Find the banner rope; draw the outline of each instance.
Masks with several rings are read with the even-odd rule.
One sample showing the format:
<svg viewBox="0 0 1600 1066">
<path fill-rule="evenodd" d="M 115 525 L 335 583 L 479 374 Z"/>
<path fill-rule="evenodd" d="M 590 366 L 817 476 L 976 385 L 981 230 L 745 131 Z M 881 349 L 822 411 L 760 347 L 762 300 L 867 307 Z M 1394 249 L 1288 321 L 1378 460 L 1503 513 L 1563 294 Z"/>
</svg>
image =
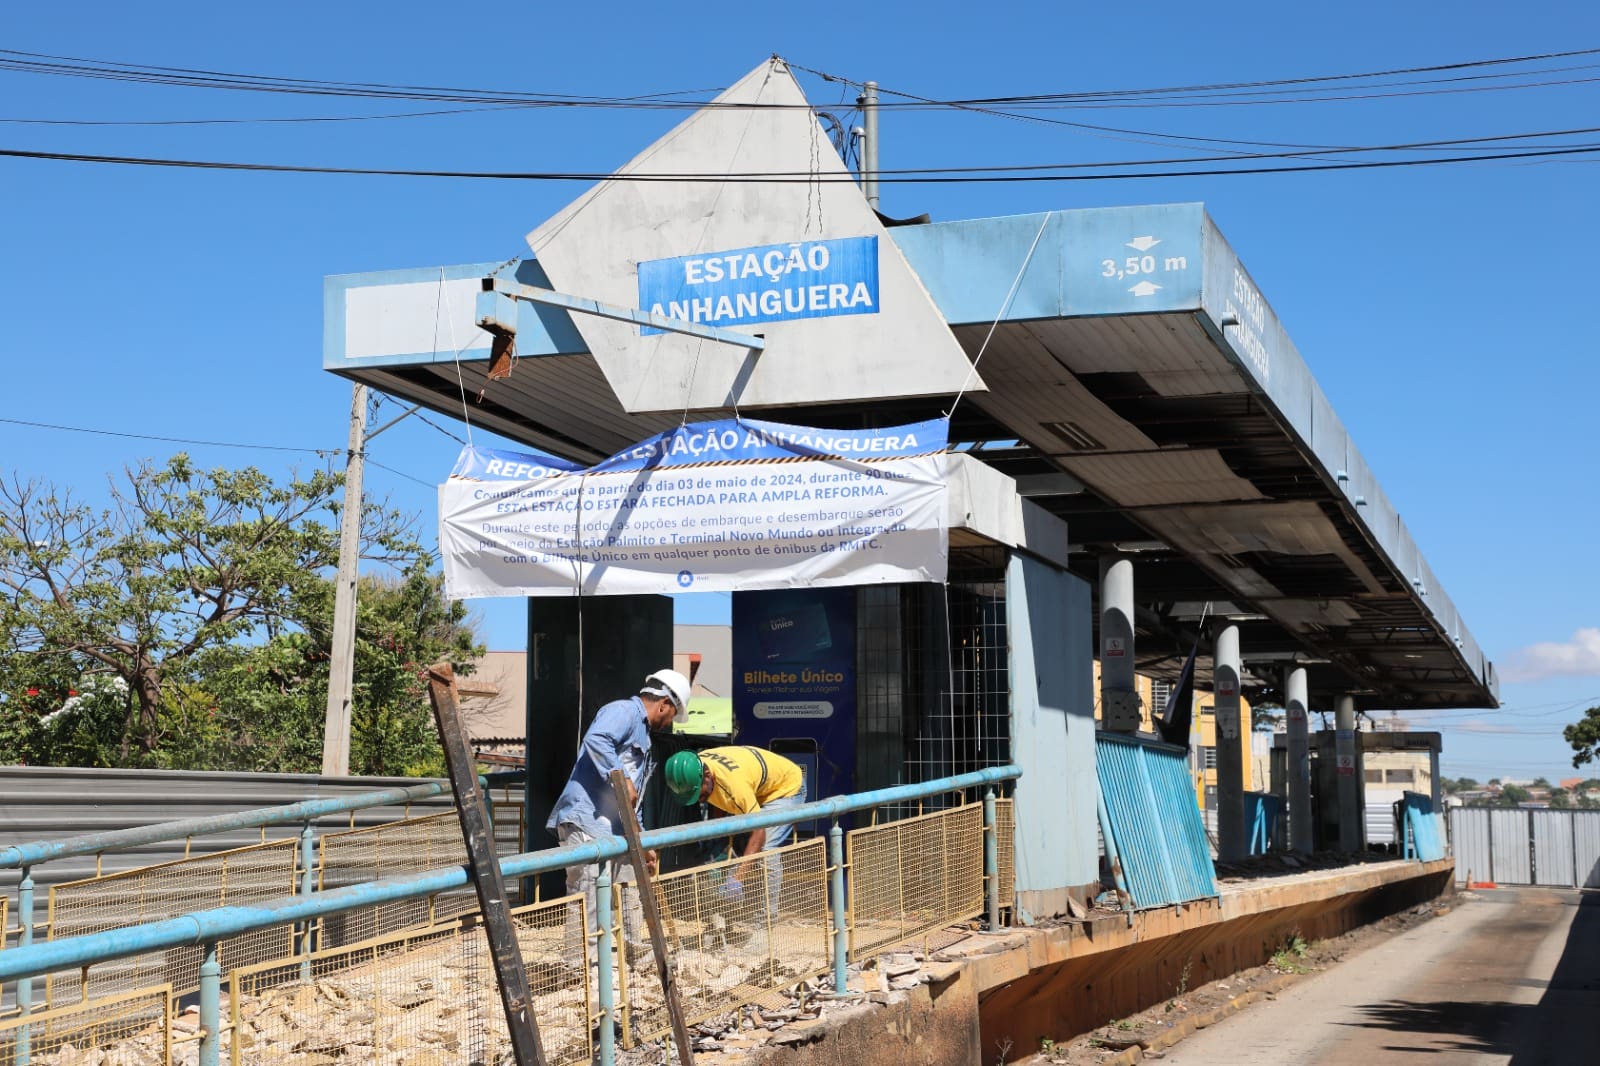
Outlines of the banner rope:
<svg viewBox="0 0 1600 1066">
<path fill-rule="evenodd" d="M 950 419 L 971 381 L 1000 321 L 1008 311 L 1020 286 L 1021 281 L 1027 270 L 1052 216 L 1054 212 L 1046 212 L 1040 227 L 988 331 L 956 396 L 944 417 Z"/>
</svg>

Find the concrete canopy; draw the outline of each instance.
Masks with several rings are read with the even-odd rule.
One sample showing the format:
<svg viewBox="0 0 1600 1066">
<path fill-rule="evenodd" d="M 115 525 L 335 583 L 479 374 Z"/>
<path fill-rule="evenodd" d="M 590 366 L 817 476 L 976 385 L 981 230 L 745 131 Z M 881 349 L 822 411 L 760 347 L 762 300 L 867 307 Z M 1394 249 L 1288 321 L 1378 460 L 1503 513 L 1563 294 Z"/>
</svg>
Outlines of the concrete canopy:
<svg viewBox="0 0 1600 1066">
<path fill-rule="evenodd" d="M 1499 690 L 1494 672 L 1267 303 L 1200 204 L 1083 210 L 897 227 L 882 231 L 895 259 L 903 258 L 943 319 L 945 336 L 978 363 L 987 390 L 967 392 L 951 416 L 956 449 L 1016 479 L 1020 492 L 1068 523 L 1075 570 L 1094 583 L 1100 554 L 1135 552 L 1139 669 L 1157 676 L 1176 676 L 1203 613 L 1240 625 L 1247 688 L 1276 690 L 1282 666 L 1306 666 L 1314 708 L 1328 707 L 1335 693 L 1354 692 L 1360 708 L 1493 707 Z M 449 415 L 460 413 L 458 369 L 469 394 L 488 386 L 472 420 L 514 439 L 579 460 L 594 461 L 678 422 L 684 409 L 652 412 L 618 393 L 617 379 L 586 346 L 593 327 L 553 308 L 520 309 L 517 342 L 521 359 L 510 378 L 486 383 L 488 339 L 470 340 L 461 355 L 427 350 L 437 300 L 463 301 L 494 263 L 328 278 L 324 368 Z M 861 427 L 936 417 L 950 408 L 961 377 L 938 370 L 901 387 L 872 385 L 849 397 L 816 392 L 806 399 L 777 390 L 739 401 L 742 414 L 824 426 Z M 727 414 L 725 385 L 689 397 L 699 417 Z M 831 319 L 829 344 L 847 343 L 862 319 Z M 522 263 L 517 276 L 528 284 L 550 284 L 539 263 Z M 627 350 L 626 326 L 597 342 Z M 397 325 L 422 301 L 410 334 Z"/>
</svg>

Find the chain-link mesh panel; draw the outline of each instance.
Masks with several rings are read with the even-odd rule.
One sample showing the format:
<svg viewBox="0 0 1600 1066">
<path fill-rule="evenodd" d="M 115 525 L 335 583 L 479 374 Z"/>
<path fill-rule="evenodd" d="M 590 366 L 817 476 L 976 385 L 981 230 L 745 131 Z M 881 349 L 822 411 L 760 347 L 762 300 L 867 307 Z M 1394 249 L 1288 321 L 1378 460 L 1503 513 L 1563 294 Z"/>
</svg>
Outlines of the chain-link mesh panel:
<svg viewBox="0 0 1600 1066">
<path fill-rule="evenodd" d="M 53 940 L 133 926 L 229 905 L 250 905 L 280 900 L 294 893 L 297 841 L 288 839 L 51 886 L 49 898 L 49 939 Z M 178 996 L 197 990 L 202 949 L 193 945 L 96 964 L 85 971 L 48 975 L 45 1002 L 52 1007 L 167 983 Z M 225 970 L 283 956 L 291 951 L 292 929 L 281 927 L 233 936 L 219 942 L 219 959 Z"/>
<path fill-rule="evenodd" d="M 321 888 L 325 890 L 439 868 L 464 865 L 468 860 L 457 813 L 449 812 L 324 836 L 321 841 Z M 358 943 L 395 932 L 438 923 L 478 910 L 474 888 L 468 886 L 424 898 L 398 900 L 328 917 L 321 922 L 319 948 L 331 948 Z M 500 856 L 519 852 L 520 806 L 495 804 L 495 841 Z M 506 881 L 509 893 L 516 892 L 516 880 Z"/>
<path fill-rule="evenodd" d="M 827 970 L 829 960 L 826 843 L 820 838 L 759 854 L 748 861 L 737 859 L 665 875 L 655 881 L 658 907 L 685 1014 L 690 1024 L 754 1001 Z M 627 1044 L 659 1039 L 671 1029 L 652 955 L 646 947 L 621 953 L 630 963 L 626 974 Z M 624 908 L 628 907 L 636 885 L 623 885 Z M 737 891 L 730 887 L 733 874 L 741 884 Z"/>
<path fill-rule="evenodd" d="M 91 1062 L 167 1066 L 172 1062 L 172 989 L 164 986 L 82 1001 L 76 1005 L 30 1014 L 25 1023 L 20 1016 L 0 1021 L 0 1066 L 66 1066 Z M 97 1056 L 92 1049 L 108 1049 L 109 1055 Z"/>
<path fill-rule="evenodd" d="M 847 833 L 850 928 L 850 960 L 855 961 L 918 935 L 981 913 L 984 907 L 982 805 L 970 805 Z"/>
<path fill-rule="evenodd" d="M 473 916 L 447 924 L 239 970 L 231 975 L 232 1034 L 226 1045 L 234 1066 L 279 1063 L 298 1066 L 323 1060 L 356 1063 L 497 1063 L 509 1061 L 510 1047 L 496 978 L 483 929 Z M 592 1017 L 585 982 L 585 954 L 568 955 L 563 946 L 563 923 L 569 907 L 584 921 L 584 900 L 574 897 L 517 909 L 513 915 L 547 1059 L 553 1064 L 586 1064 L 591 1058 Z"/>
<path fill-rule="evenodd" d="M 1014 801 L 1009 798 L 998 798 L 995 805 L 995 818 L 998 849 L 998 895 L 1000 907 L 1008 909 L 1015 907 L 1015 822 Z"/>
</svg>

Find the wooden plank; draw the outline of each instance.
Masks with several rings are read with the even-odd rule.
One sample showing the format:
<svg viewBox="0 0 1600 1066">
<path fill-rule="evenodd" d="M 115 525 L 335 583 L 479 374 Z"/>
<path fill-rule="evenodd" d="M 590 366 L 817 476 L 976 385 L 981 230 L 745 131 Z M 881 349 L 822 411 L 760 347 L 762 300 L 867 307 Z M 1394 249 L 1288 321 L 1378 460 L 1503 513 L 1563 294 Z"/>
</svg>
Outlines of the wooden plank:
<svg viewBox="0 0 1600 1066">
<path fill-rule="evenodd" d="M 460 719 L 453 669 L 447 661 L 428 667 L 430 698 L 445 753 L 469 861 L 469 870 L 478 898 L 498 981 L 512 1048 L 518 1066 L 548 1066 L 537 1025 L 531 1009 L 531 995 L 505 891 L 490 820 L 467 735 Z"/>
<path fill-rule="evenodd" d="M 649 933 L 681 1063 L 685 1066 L 693 1065 L 693 1050 L 670 961 L 658 911 L 653 877 L 648 867 L 640 839 L 640 826 L 635 813 L 629 782 L 621 768 L 611 771 L 610 780 L 619 810 L 631 864 L 638 882 L 639 895 Z M 601 960 L 601 965 L 610 965 L 610 960 Z"/>
</svg>

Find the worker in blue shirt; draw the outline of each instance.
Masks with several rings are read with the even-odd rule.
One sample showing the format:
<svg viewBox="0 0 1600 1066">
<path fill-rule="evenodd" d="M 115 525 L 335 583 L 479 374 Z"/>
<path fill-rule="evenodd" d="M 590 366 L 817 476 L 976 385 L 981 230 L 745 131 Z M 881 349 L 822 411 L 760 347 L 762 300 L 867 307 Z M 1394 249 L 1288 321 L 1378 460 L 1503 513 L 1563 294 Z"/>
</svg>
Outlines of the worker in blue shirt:
<svg viewBox="0 0 1600 1066">
<path fill-rule="evenodd" d="M 674 719 L 683 717 L 690 692 L 690 681 L 678 671 L 664 668 L 648 676 L 636 696 L 603 705 L 584 735 L 572 772 L 545 826 L 556 833 L 561 846 L 581 844 L 621 834 L 620 814 L 610 780 L 612 770 L 622 768 L 629 784 L 629 803 L 636 809 L 651 771 L 651 732 L 669 730 Z M 595 931 L 595 882 L 599 872 L 598 862 L 567 867 L 567 893 L 585 895 L 588 932 Z M 642 946 L 637 899 L 624 909 L 624 934 L 631 945 Z M 613 883 L 633 882 L 635 873 L 626 862 L 613 863 Z M 574 914 L 568 914 L 567 931 L 569 950 L 577 951 L 578 930 Z"/>
</svg>

